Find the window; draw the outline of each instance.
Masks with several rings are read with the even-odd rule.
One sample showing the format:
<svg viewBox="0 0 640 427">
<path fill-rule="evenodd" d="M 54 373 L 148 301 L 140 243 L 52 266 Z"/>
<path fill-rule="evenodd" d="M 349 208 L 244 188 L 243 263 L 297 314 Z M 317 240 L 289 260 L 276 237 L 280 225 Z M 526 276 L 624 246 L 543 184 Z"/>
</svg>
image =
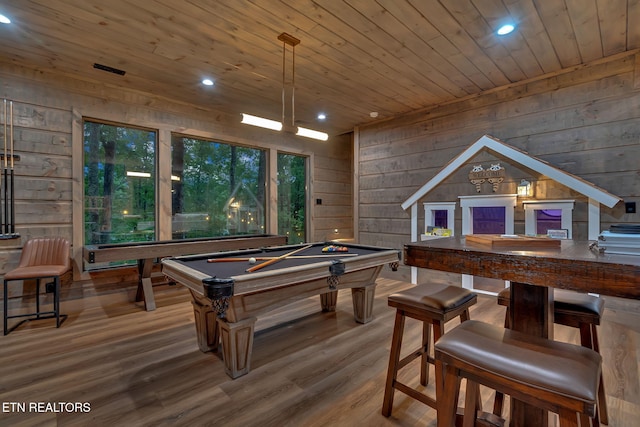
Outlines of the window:
<svg viewBox="0 0 640 427">
<path fill-rule="evenodd" d="M 306 157 L 296 155 L 279 153 L 277 162 L 278 174 L 277 178 L 278 188 L 277 194 L 278 200 L 278 234 L 284 235 L 288 236 L 288 244 L 294 244 L 307 241 L 306 234 L 306 214 L 307 210 L 306 177 Z"/>
<path fill-rule="evenodd" d="M 434 211 L 434 225 L 435 227 L 444 228 L 448 228 L 448 212 L 445 210 L 438 210 Z"/>
<path fill-rule="evenodd" d="M 435 228 L 445 229 L 446 230 L 451 230 L 443 235 L 454 235 L 454 215 L 456 203 L 454 202 L 425 202 L 423 205 L 425 213 L 425 229 L 424 231 L 426 235 L 421 236 L 421 239 L 429 238 L 429 230 Z"/>
<path fill-rule="evenodd" d="M 460 203 L 462 210 L 462 234 L 514 234 L 514 212 L 516 204 L 516 195 L 493 195 L 483 196 L 460 196 Z"/>
<path fill-rule="evenodd" d="M 84 216 L 85 244 L 98 244 L 154 240 L 156 235 L 155 225 L 156 213 L 156 147 L 157 135 L 155 131 L 93 121 L 85 120 L 83 124 L 84 166 Z"/>
<path fill-rule="evenodd" d="M 561 229 L 561 221 L 562 211 L 558 209 L 545 209 L 541 210 L 536 210 L 536 234 L 547 234 L 549 229 Z"/>
<path fill-rule="evenodd" d="M 474 234 L 505 234 L 505 207 L 478 206 L 472 208 L 472 229 Z"/>
<path fill-rule="evenodd" d="M 249 234 L 261 234 L 265 232 L 265 210 L 266 154 L 264 150 L 237 146 L 219 142 L 196 139 L 173 134 L 171 147 L 172 157 L 172 239 L 178 239 Z"/>
<path fill-rule="evenodd" d="M 555 230 L 556 229 L 567 230 L 567 238 L 572 239 L 572 217 L 575 200 L 531 200 L 523 202 L 525 213 L 525 234 L 530 235 L 546 235 L 549 229 Z"/>
</svg>

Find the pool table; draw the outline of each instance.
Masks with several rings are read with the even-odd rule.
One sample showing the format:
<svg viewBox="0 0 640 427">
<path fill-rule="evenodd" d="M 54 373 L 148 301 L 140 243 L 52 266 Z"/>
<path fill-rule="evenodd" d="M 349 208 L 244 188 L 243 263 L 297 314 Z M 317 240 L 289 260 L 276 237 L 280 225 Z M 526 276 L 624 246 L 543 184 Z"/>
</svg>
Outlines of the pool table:
<svg viewBox="0 0 640 427">
<path fill-rule="evenodd" d="M 192 295 L 198 344 L 201 351 L 216 351 L 220 341 L 226 372 L 230 377 L 235 378 L 249 373 L 255 323 L 258 316 L 274 309 L 314 295 L 319 295 L 323 311 L 335 311 L 338 289 L 351 288 L 355 321 L 364 324 L 371 320 L 376 280 L 382 268 L 387 264 L 395 271 L 398 266 L 400 250 L 352 244 L 334 243 L 314 243 L 298 245 L 278 246 L 259 249 L 202 255 L 167 258 L 162 261 L 162 271 L 170 279 L 187 287 Z M 323 252 L 322 249 L 333 244 L 345 248 L 346 252 Z M 251 257 L 255 259 L 255 263 L 250 262 Z M 258 270 L 248 272 L 252 267 Z"/>
<path fill-rule="evenodd" d="M 258 235 L 241 235 L 175 240 L 149 241 L 111 244 L 85 245 L 83 252 L 84 259 L 88 264 L 130 260 L 135 258 L 138 262 L 139 282 L 135 301 L 144 301 L 146 311 L 152 311 L 156 308 L 151 279 L 151 273 L 154 262 L 157 258 L 222 251 L 255 248 L 287 244 L 287 236 L 260 234 Z"/>
</svg>

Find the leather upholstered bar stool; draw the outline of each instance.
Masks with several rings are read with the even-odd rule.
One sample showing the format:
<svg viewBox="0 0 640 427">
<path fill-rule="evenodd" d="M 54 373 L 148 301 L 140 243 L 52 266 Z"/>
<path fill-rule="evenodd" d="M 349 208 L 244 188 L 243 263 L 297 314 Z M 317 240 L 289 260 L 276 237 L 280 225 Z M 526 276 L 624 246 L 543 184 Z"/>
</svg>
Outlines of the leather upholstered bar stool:
<svg viewBox="0 0 640 427">
<path fill-rule="evenodd" d="M 56 327 L 60 327 L 61 322 L 68 316 L 60 313 L 60 277 L 71 269 L 70 254 L 70 243 L 67 239 L 60 237 L 42 237 L 28 240 L 24 244 L 18 266 L 4 275 L 4 336 L 26 321 L 39 319 L 56 318 Z M 8 298 L 9 281 L 36 280 L 36 312 L 9 315 Z M 44 279 L 51 279 L 52 283 L 45 285 L 45 292 L 51 292 L 53 296 L 52 310 L 42 312 L 40 301 L 40 282 Z M 10 328 L 7 321 L 12 318 L 25 318 Z"/>
<path fill-rule="evenodd" d="M 443 336 L 434 346 L 435 352 L 438 416 L 438 427 L 453 427 L 456 421 L 457 405 L 461 377 L 467 379 L 463 426 L 474 426 L 479 398 L 478 384 L 485 385 L 533 407 L 559 414 L 561 427 L 578 425 L 589 426 L 589 421 L 595 414 L 602 358 L 597 352 L 581 346 L 547 339 L 477 321 L 471 320 L 463 323 Z M 525 425 L 534 425 L 546 418 L 546 413 L 540 412 L 541 420 L 527 419 Z"/>
<path fill-rule="evenodd" d="M 396 308 L 395 320 L 382 410 L 382 414 L 387 417 L 391 415 L 394 395 L 396 389 L 415 399 L 435 408 L 435 399 L 397 380 L 398 371 L 417 358 L 421 358 L 420 369 L 420 384 L 424 386 L 428 385 L 428 363 L 435 363 L 430 353 L 430 331 L 433 327 L 433 339 L 435 343 L 444 333 L 444 327 L 445 323 L 457 317 L 463 322 L 469 319 L 469 308 L 477 302 L 477 295 L 469 290 L 459 287 L 442 284 L 429 284 L 417 286 L 388 296 L 388 305 Z M 401 359 L 401 350 L 406 316 L 422 322 L 422 343 L 420 348 Z"/>
<path fill-rule="evenodd" d="M 597 329 L 604 311 L 604 299 L 583 293 L 558 289 L 554 289 L 554 323 L 571 327 L 578 328 L 580 332 L 580 340 L 583 347 L 589 348 L 599 353 L 599 347 Z M 594 427 L 598 427 L 599 423 L 608 424 L 608 413 L 603 379 L 601 374 L 600 379 L 597 412 L 597 417 L 594 421 Z M 509 327 L 510 287 L 499 292 L 497 300 L 498 304 L 508 307 L 505 317 L 505 327 Z M 494 414 L 499 415 L 502 411 L 502 397 L 498 392 L 494 405 Z"/>
</svg>

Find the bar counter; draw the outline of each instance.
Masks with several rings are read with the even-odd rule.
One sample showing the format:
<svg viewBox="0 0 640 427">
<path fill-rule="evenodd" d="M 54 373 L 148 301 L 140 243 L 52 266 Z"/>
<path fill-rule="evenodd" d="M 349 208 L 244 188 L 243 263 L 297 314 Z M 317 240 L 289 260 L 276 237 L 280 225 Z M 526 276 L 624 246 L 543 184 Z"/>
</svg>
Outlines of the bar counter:
<svg viewBox="0 0 640 427">
<path fill-rule="evenodd" d="M 640 256 L 601 253 L 589 241 L 562 240 L 556 248 L 528 248 L 526 244 L 516 248 L 499 248 L 467 241 L 461 236 L 405 244 L 404 249 L 404 263 L 409 266 L 511 281 L 511 324 L 514 330 L 553 339 L 553 311 L 551 307 L 553 292 L 548 292 L 551 287 L 632 299 L 640 299 Z M 514 401 L 511 425 L 547 425 L 545 412 Z"/>
</svg>

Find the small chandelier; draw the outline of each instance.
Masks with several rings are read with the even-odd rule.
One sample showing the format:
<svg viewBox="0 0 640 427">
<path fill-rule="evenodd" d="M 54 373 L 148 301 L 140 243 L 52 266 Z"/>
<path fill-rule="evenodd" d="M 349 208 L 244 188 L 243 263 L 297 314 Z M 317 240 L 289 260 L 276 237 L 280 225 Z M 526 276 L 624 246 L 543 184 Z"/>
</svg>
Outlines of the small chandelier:
<svg viewBox="0 0 640 427">
<path fill-rule="evenodd" d="M 283 42 L 282 92 L 282 118 L 280 122 L 264 118 L 243 113 L 241 123 L 252 125 L 278 131 L 284 130 L 291 132 L 295 132 L 295 135 L 324 141 L 328 140 L 328 134 L 323 132 L 313 130 L 295 125 L 295 47 L 301 41 L 287 33 L 283 33 L 278 36 L 278 40 Z M 291 124 L 286 126 L 285 122 L 286 102 L 286 57 L 287 45 L 291 46 L 292 54 L 291 79 Z"/>
</svg>

